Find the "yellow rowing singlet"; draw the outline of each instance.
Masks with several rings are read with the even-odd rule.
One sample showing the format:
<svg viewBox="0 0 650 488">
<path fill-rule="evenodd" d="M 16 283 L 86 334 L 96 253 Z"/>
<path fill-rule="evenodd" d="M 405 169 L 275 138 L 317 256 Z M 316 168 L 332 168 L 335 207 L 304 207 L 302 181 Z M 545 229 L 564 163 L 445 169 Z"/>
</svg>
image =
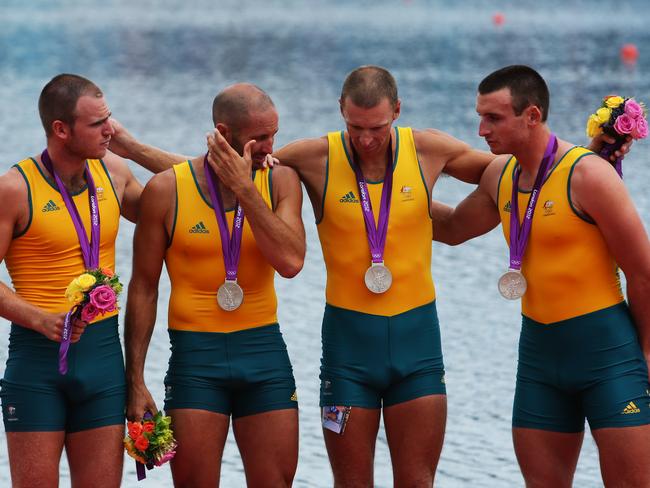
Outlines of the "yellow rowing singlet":
<svg viewBox="0 0 650 488">
<path fill-rule="evenodd" d="M 204 332 L 231 332 L 276 323 L 277 301 L 274 286 L 274 269 L 265 259 L 258 247 L 247 219 L 244 222 L 238 273 L 238 283 L 244 291 L 243 301 L 239 308 L 230 312 L 222 310 L 217 303 L 217 290 L 225 281 L 225 271 L 218 223 L 208 195 L 204 195 L 199 188 L 191 163 L 187 161 L 174 166 L 176 181 L 177 209 L 170 244 L 166 252 L 165 260 L 171 283 L 171 292 L 168 315 L 169 329 Z M 254 172 L 254 183 L 267 205 L 272 208 L 271 170 L 265 169 Z M 228 227 L 231 233 L 234 209 L 226 212 Z"/>
<path fill-rule="evenodd" d="M 84 272 L 85 268 L 76 231 L 63 199 L 55 185 L 47 180 L 35 160 L 28 158 L 15 165 L 27 182 L 30 219 L 26 230 L 11 241 L 5 260 L 16 293 L 26 301 L 51 313 L 67 312 L 72 305 L 64 296 L 66 288 L 72 280 Z M 107 170 L 101 160 L 87 160 L 97 190 L 100 218 L 100 266 L 115 269 L 115 242 L 119 225 L 120 205 Z M 87 188 L 72 197 L 82 219 L 88 239 L 90 237 L 90 213 Z M 116 311 L 97 317 L 94 322 L 116 315 Z"/>
<path fill-rule="evenodd" d="M 596 311 L 619 303 L 623 300 L 617 266 L 597 226 L 576 212 L 570 200 L 570 180 L 574 167 L 582 157 L 592 153 L 583 147 L 574 147 L 565 154 L 548 176 L 541 189 L 533 218 L 530 236 L 523 260 L 522 271 L 527 281 L 528 288 L 522 299 L 522 314 L 540 323 L 552 323 Z M 513 172 L 517 164 L 514 157 L 508 161 L 500 178 L 497 203 L 499 210 L 506 242 L 509 242 L 510 215 Z M 525 213 L 530 193 L 519 191 L 519 217 L 521 223 Z"/>
<path fill-rule="evenodd" d="M 347 309 L 375 315 L 392 316 L 431 302 L 436 298 L 431 274 L 432 226 L 429 210 L 430 196 L 421 172 L 411 129 L 397 127 L 395 131 L 395 156 L 391 205 L 384 256 L 384 262 L 392 273 L 393 283 L 389 290 L 381 294 L 372 293 L 365 286 L 364 275 L 371 262 L 371 258 L 359 196 L 358 186 L 343 131 L 328 133 L 329 151 L 327 179 L 323 204 L 323 216 L 317 227 L 327 270 L 326 300 L 328 304 Z M 383 182 L 367 182 L 376 224 L 378 219 Z"/>
</svg>

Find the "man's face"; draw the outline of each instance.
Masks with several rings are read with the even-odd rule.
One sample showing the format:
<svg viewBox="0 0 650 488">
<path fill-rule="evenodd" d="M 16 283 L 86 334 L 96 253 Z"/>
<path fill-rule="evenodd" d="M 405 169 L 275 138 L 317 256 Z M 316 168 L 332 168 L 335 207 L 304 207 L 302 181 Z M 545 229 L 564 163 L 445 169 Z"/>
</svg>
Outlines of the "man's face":
<svg viewBox="0 0 650 488">
<path fill-rule="evenodd" d="M 73 153 L 84 159 L 97 159 L 102 158 L 105 154 L 114 131 L 109 119 L 111 113 L 103 97 L 87 96 L 83 96 L 78 99 L 75 111 L 76 117 L 70 131 L 70 137 L 67 142 L 67 148 Z"/>
<path fill-rule="evenodd" d="M 273 152 L 274 137 L 278 131 L 278 126 L 279 120 L 277 112 L 274 108 L 270 107 L 268 109 L 252 112 L 248 115 L 248 123 L 246 124 L 237 131 L 233 131 L 231 146 L 242 156 L 244 147 L 249 140 L 256 140 L 251 149 L 251 154 L 254 166 L 258 166 L 263 163 L 267 155 Z"/>
<path fill-rule="evenodd" d="M 477 98 L 476 111 L 480 117 L 479 130 L 479 135 L 485 139 L 493 154 L 510 154 L 515 152 L 520 143 L 526 138 L 528 131 L 527 120 L 530 107 L 524 110 L 520 115 L 516 115 L 513 108 L 511 93 L 509 87 L 487 94 L 479 94 Z"/>
<path fill-rule="evenodd" d="M 390 137 L 392 125 L 393 121 L 399 117 L 400 107 L 399 100 L 394 108 L 388 98 L 383 98 L 380 103 L 371 108 L 365 108 L 359 107 L 347 98 L 341 102 L 341 112 L 346 124 L 347 130 L 352 144 L 357 151 L 361 154 L 371 155 L 379 150 L 384 150 L 386 142 Z"/>
</svg>

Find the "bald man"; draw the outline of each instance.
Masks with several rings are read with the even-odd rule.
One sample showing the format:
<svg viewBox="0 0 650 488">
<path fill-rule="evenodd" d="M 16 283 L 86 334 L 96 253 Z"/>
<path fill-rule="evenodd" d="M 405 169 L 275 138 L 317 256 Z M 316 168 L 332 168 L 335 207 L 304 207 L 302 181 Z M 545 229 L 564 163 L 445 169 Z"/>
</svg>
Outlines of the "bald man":
<svg viewBox="0 0 650 488">
<path fill-rule="evenodd" d="M 302 193 L 296 172 L 286 167 L 255 170 L 273 150 L 273 140 L 278 128 L 278 116 L 271 98 L 255 85 L 236 84 L 220 92 L 213 102 L 213 116 L 221 156 L 216 163 L 208 163 L 203 155 L 184 161 L 153 178 L 144 189 L 134 242 L 134 267 L 128 295 L 125 336 L 128 392 L 127 417 L 138 420 L 147 411 L 156 412 L 156 406 L 144 382 L 144 363 L 155 321 L 160 272 L 164 261 L 171 281 L 168 323 L 172 352 L 165 381 L 165 410 L 171 415 L 178 448 L 171 465 L 175 486 L 218 486 L 223 450 L 231 418 L 249 486 L 291 486 L 296 469 L 298 452 L 298 423 L 297 400 L 291 364 L 277 321 L 274 282 L 275 270 L 284 277 L 294 277 L 302 268 L 305 251 L 305 236 L 301 216 Z M 128 153 L 134 159 L 146 156 Z"/>
</svg>

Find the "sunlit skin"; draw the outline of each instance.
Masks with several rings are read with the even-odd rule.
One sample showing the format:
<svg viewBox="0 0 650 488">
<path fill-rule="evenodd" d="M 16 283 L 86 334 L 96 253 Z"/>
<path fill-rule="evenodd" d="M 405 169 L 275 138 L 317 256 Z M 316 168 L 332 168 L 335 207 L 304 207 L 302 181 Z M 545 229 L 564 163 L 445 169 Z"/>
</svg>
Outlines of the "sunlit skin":
<svg viewBox="0 0 650 488">
<path fill-rule="evenodd" d="M 493 154 L 518 154 L 520 148 L 528 148 L 528 132 L 527 128 L 529 117 L 539 115 L 530 113 L 534 110 L 540 111 L 536 106 L 529 106 L 519 115 L 515 114 L 512 103 L 512 98 L 509 87 L 487 94 L 477 95 L 476 111 L 480 117 L 479 130 L 479 136 L 484 137 Z"/>
<path fill-rule="evenodd" d="M 348 99 L 341 101 L 341 111 L 351 143 L 359 154 L 362 159 L 383 158 L 389 140 L 391 136 L 392 123 L 400 116 L 400 101 L 393 107 L 388 98 L 383 98 L 380 103 L 371 108 L 361 108 Z"/>
<path fill-rule="evenodd" d="M 251 155 L 254 166 L 260 166 L 265 160 L 267 155 L 273 153 L 273 148 L 274 138 L 279 129 L 279 120 L 277 112 L 273 107 L 269 109 L 250 113 L 248 124 L 236 131 L 232 131 L 231 135 L 225 134 L 226 139 L 239 154 L 243 154 L 243 148 L 248 141 L 254 140 L 251 150 Z"/>
<path fill-rule="evenodd" d="M 109 120 L 111 113 L 104 97 L 83 96 L 78 99 L 75 111 L 76 118 L 73 125 L 69 130 L 69 138 L 66 144 L 66 149 L 72 154 L 84 159 L 98 159 L 104 157 L 108 148 L 111 138 L 114 133 L 113 127 Z"/>
</svg>

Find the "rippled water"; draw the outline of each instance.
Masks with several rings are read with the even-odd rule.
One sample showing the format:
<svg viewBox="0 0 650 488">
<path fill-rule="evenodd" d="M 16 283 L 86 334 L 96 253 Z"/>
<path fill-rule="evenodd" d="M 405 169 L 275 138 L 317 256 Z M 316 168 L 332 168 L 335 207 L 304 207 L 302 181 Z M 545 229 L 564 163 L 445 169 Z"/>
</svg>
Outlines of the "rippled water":
<svg viewBox="0 0 650 488">
<path fill-rule="evenodd" d="M 267 90 L 276 102 L 281 117 L 277 147 L 299 137 L 311 137 L 342 128 L 336 100 L 345 74 L 362 63 L 388 66 L 398 80 L 402 102 L 401 125 L 440 128 L 480 148 L 486 147 L 478 136 L 474 102 L 476 86 L 483 76 L 504 64 L 523 63 L 534 65 L 548 80 L 552 94 L 550 125 L 565 138 L 584 143 L 583 122 L 602 96 L 613 91 L 650 101 L 647 61 L 650 50 L 649 12 L 643 0 L 614 4 L 603 0 L 571 2 L 502 1 L 498 9 L 505 14 L 506 24 L 496 29 L 491 20 L 496 9 L 478 0 L 461 0 L 448 7 L 445 2 L 416 0 L 347 2 L 318 0 L 273 2 L 247 0 L 214 2 L 207 0 L 85 1 L 3 0 L 0 10 L 0 140 L 0 170 L 42 149 L 44 140 L 37 113 L 37 97 L 43 85 L 58 72 L 75 72 L 90 77 L 103 88 L 114 114 L 142 140 L 176 152 L 194 154 L 203 151 L 204 132 L 210 128 L 210 105 L 215 92 L 235 81 L 252 81 Z M 518 305 L 501 300 L 494 285 L 507 260 L 501 232 L 496 232 L 455 249 L 434 244 L 432 271 L 436 284 L 446 366 L 449 408 L 446 440 L 437 477 L 437 487 L 506 487 L 523 485 L 511 445 L 510 425 L 519 323 Z M 324 301 L 324 268 L 311 210 L 306 203 L 303 211 L 309 247 L 304 270 L 292 281 L 277 278 L 280 321 L 294 366 L 300 399 L 300 457 L 295 487 L 327 487 L 332 483 L 317 416 L 320 323 Z M 146 378 L 154 395 L 162 405 L 162 382 L 169 354 L 165 320 L 169 286 L 166 276 L 161 280 L 160 313 L 148 357 Z M 650 203 L 643 186 L 649 177 L 647 143 L 640 142 L 626 161 L 627 184 L 647 225 Z M 587 436 L 574 483 L 581 488 L 601 485 L 592 437 Z M 222 487 L 245 486 L 242 465 L 231 437 L 223 459 Z M 129 281 L 133 225 L 123 221 L 118 244 L 118 272 Z M 392 485 L 390 460 L 382 430 L 376 453 L 376 486 L 387 487 Z M 132 463 L 127 459 L 123 486 L 169 486 L 172 481 L 167 467 L 149 472 L 148 482 L 137 485 Z M 439 182 L 433 196 L 449 203 L 458 202 L 472 187 L 445 178 Z M 624 69 L 617 53 L 624 42 L 634 42 L 642 53 L 637 69 Z M 10 485 L 6 446 L 0 442 L 0 485 Z M 6 360 L 7 333 L 0 334 L 0 365 Z M 62 465 L 62 486 L 70 484 L 65 461 Z M 137 177 L 146 182 L 148 173 L 134 166 Z M 0 268 L 0 278 L 8 280 L 4 266 Z"/>
</svg>

